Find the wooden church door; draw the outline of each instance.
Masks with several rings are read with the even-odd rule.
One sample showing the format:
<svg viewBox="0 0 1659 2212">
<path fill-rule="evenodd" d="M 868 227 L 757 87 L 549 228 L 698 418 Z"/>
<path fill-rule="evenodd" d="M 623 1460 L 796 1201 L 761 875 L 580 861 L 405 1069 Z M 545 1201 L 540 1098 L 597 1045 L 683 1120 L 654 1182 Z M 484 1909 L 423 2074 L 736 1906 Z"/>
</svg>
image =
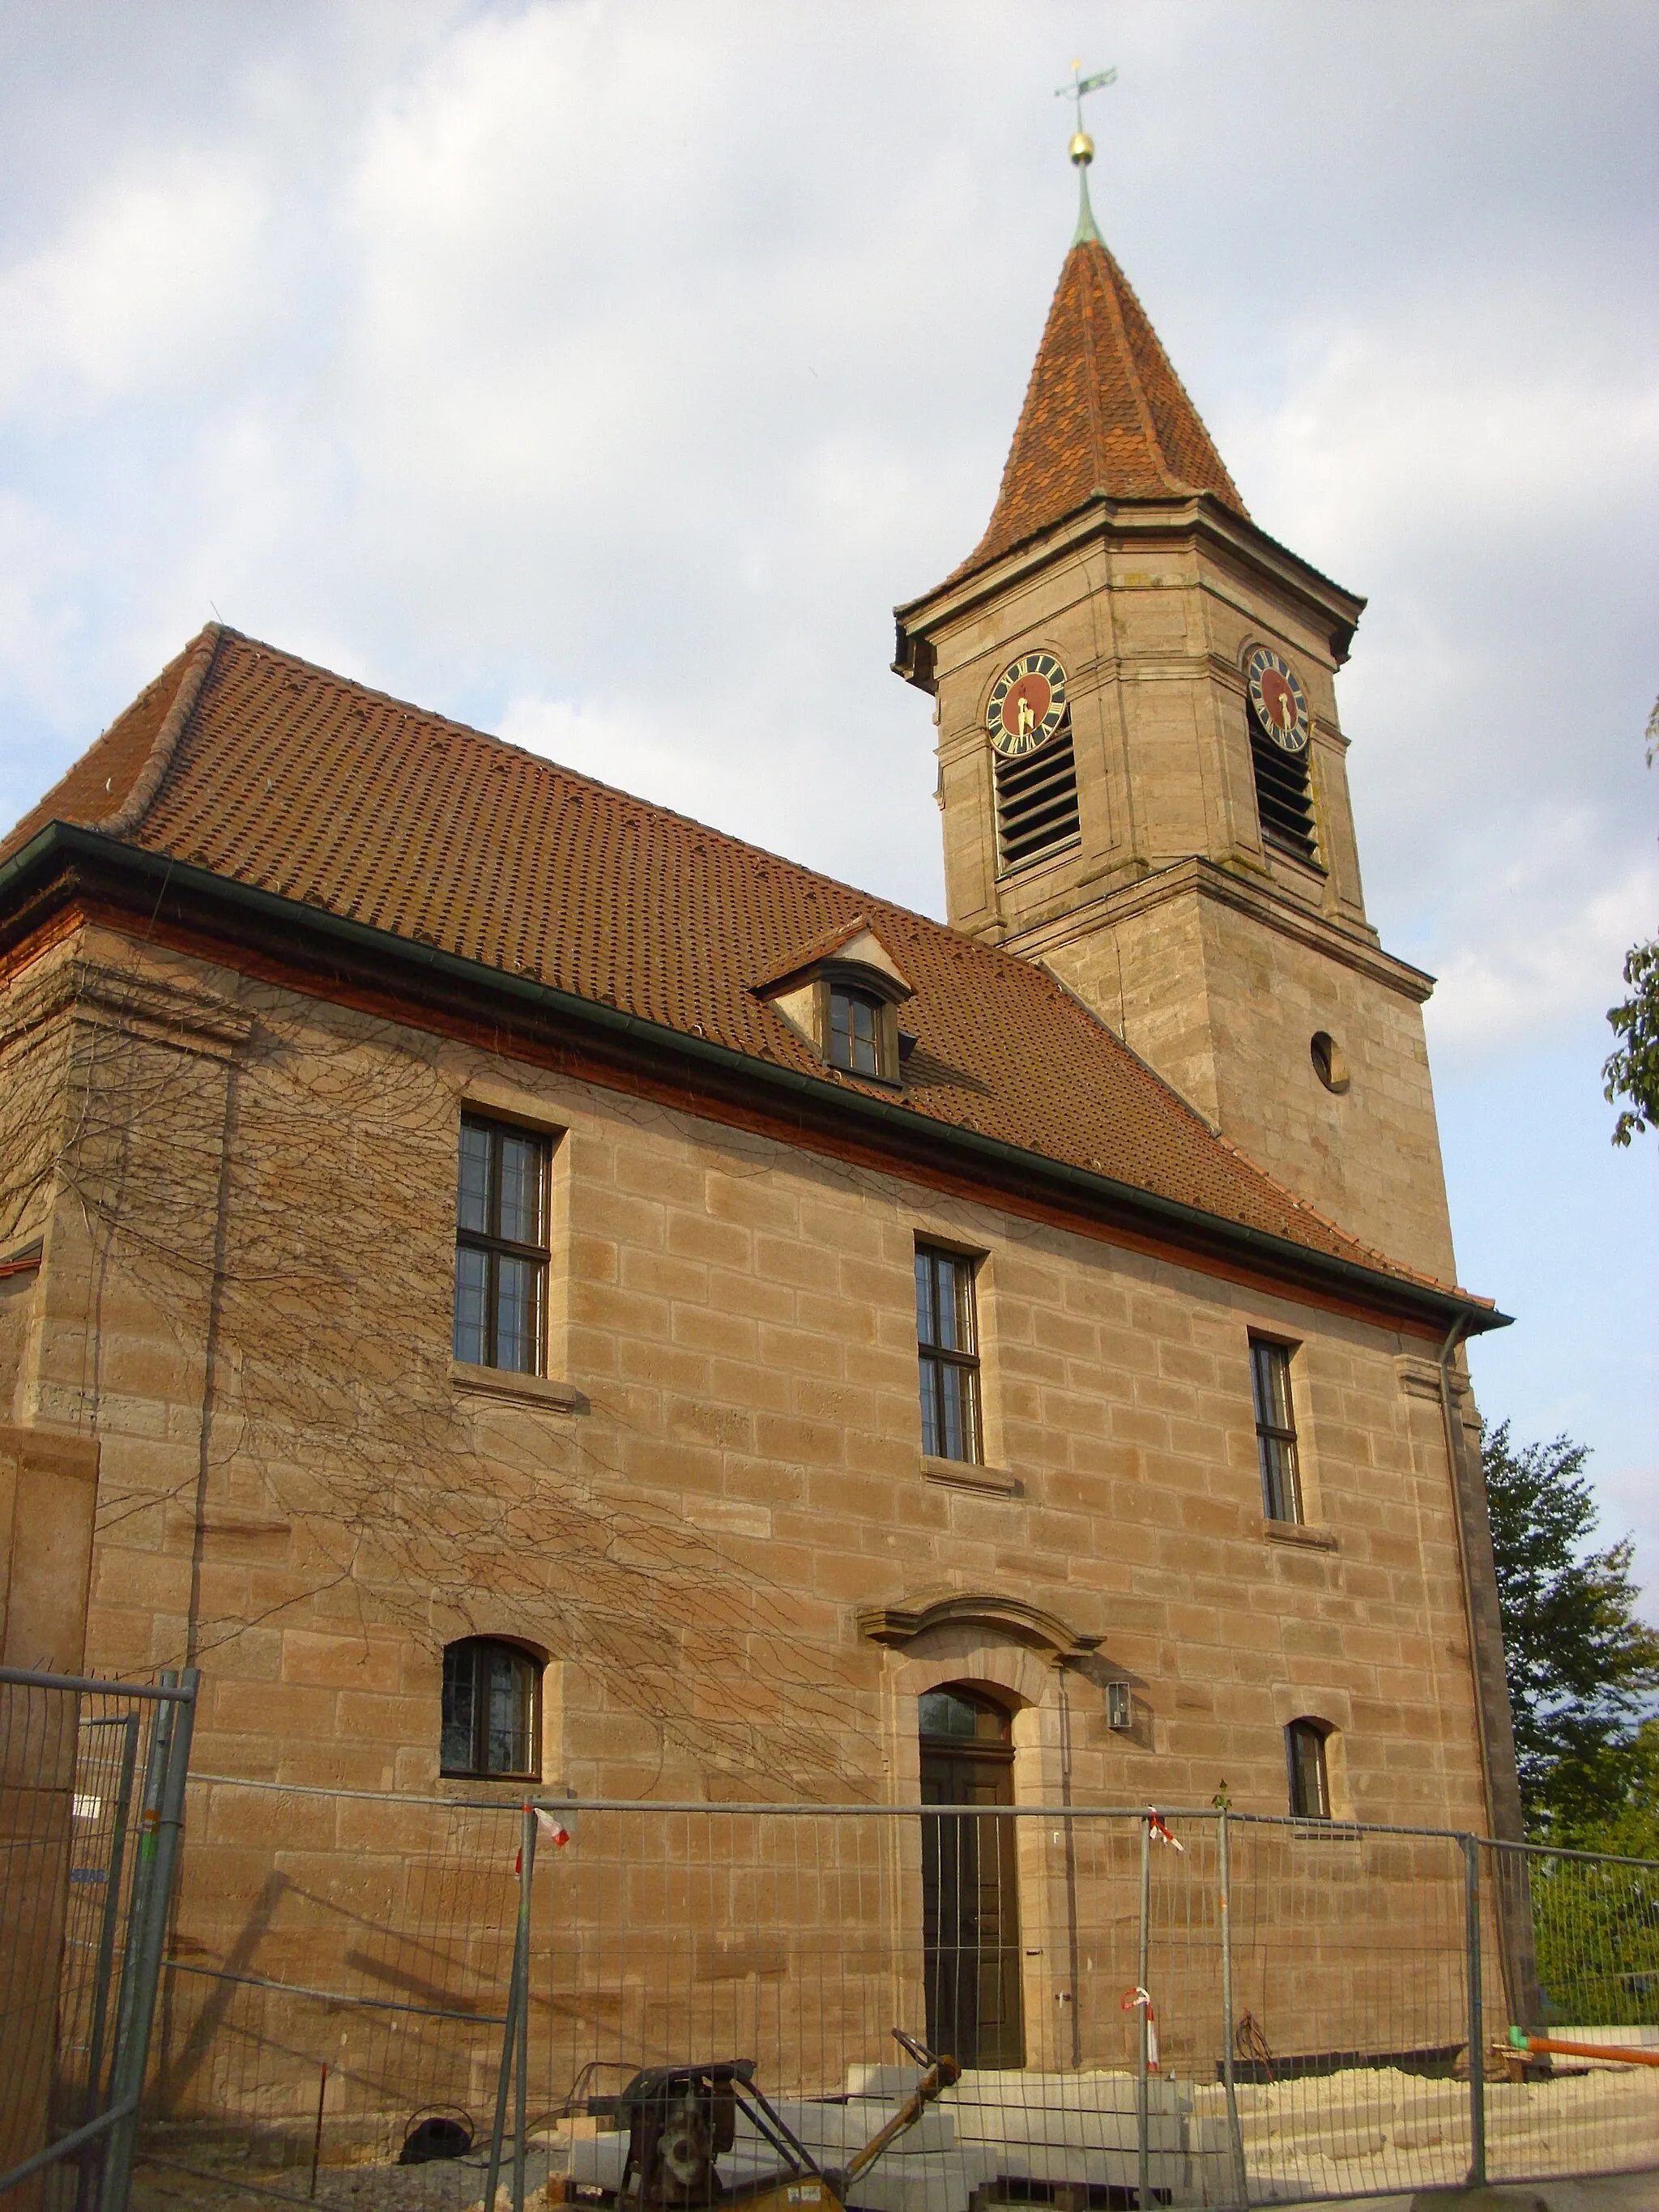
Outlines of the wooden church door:
<svg viewBox="0 0 1659 2212">
<path fill-rule="evenodd" d="M 1011 1820 L 955 1811 L 922 1816 L 922 1856 L 927 2041 L 934 2051 L 952 2055 L 963 2067 L 1006 2068 L 1024 2065 L 1016 1824 Z M 920 1701 L 921 1801 L 926 1806 L 1012 1806 L 1012 1755 L 1009 1715 L 1000 1707 L 967 1689 L 954 1686 L 926 1693 Z"/>
</svg>

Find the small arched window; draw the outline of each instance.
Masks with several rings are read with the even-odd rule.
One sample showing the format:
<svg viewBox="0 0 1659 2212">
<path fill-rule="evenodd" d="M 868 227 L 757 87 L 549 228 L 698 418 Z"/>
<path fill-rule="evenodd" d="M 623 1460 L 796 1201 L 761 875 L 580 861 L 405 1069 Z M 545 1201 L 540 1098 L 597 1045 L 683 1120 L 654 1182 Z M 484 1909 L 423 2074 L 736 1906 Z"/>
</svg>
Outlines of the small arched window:
<svg viewBox="0 0 1659 2212">
<path fill-rule="evenodd" d="M 448 1645 L 444 1651 L 440 1770 L 446 1776 L 539 1779 L 539 1698 L 541 1665 L 519 1646 L 485 1638 L 470 1638 Z"/>
<path fill-rule="evenodd" d="M 1292 1721 L 1285 1730 L 1291 1814 L 1304 1820 L 1328 1820 L 1331 1816 L 1330 1796 L 1326 1746 L 1330 1731 L 1328 1724 L 1309 1717 Z"/>
</svg>

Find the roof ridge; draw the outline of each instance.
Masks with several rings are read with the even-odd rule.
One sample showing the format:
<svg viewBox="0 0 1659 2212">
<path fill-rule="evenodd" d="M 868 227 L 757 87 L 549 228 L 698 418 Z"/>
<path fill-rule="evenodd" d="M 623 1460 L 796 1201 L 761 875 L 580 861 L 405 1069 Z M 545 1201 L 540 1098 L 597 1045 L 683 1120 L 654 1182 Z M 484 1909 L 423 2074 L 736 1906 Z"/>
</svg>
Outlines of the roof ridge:
<svg viewBox="0 0 1659 2212">
<path fill-rule="evenodd" d="M 1136 408 L 1146 447 L 1167 489 L 1180 496 L 1198 489 L 1176 476 L 1163 447 L 1112 276 L 1128 283 L 1102 240 L 1097 239 L 1079 243 L 1072 251 L 1082 252 L 1103 297 L 1120 356 L 1123 374 Z M 1104 476 L 1103 434 L 1099 422 L 1099 399 L 1092 345 L 1093 313 L 1090 286 L 1083 287 L 1083 313 L 1090 353 L 1090 413 L 1096 481 Z M 1090 255 L 1090 246 L 1108 266 L 1105 279 Z"/>
<path fill-rule="evenodd" d="M 166 715 L 162 720 L 149 753 L 121 805 L 113 814 L 87 825 L 100 834 L 124 838 L 139 825 L 160 788 L 213 664 L 225 628 L 216 621 L 205 625 L 198 635 Z"/>
<path fill-rule="evenodd" d="M 1247 520 L 1251 520 L 1224 457 L 1167 349 L 1164 347 L 1150 316 L 1133 283 L 1103 240 L 1100 249 L 1110 263 L 1116 285 L 1127 295 L 1159 349 L 1164 367 L 1179 395 L 1206 438 L 1224 479 L 1231 489 L 1239 514 Z M 1133 360 L 1132 345 L 1130 367 L 1139 388 L 1142 388 L 1139 365 Z M 1183 491 L 1204 493 L 1205 488 L 1178 480 Z M 1158 450 L 1162 453 L 1162 435 L 1156 436 Z M 1115 289 L 1115 304 L 1121 317 L 1121 302 L 1116 300 Z M 1211 489 L 1207 495 L 1219 499 L 1221 495 Z"/>
</svg>

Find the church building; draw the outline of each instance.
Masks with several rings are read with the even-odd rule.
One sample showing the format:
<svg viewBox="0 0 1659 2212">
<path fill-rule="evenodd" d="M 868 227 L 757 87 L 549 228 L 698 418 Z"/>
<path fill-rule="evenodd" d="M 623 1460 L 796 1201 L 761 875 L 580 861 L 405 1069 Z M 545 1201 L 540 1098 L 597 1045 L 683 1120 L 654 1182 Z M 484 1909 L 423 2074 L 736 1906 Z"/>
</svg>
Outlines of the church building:
<svg viewBox="0 0 1659 2212">
<path fill-rule="evenodd" d="M 5 1662 L 131 1675 L 201 1668 L 195 1763 L 210 1772 L 378 1791 L 750 1800 L 1197 1805 L 1517 1834 L 1518 1808 L 1475 1420 L 1460 1347 L 1504 1316 L 1457 1285 L 1421 1012 L 1431 980 L 1385 951 L 1366 915 L 1334 686 L 1363 607 L 1255 521 L 1094 220 L 1084 198 L 985 535 L 950 577 L 897 609 L 896 672 L 933 700 L 949 921 L 943 924 L 214 623 L 181 650 L 0 845 L 0 1578 Z"/>
</svg>

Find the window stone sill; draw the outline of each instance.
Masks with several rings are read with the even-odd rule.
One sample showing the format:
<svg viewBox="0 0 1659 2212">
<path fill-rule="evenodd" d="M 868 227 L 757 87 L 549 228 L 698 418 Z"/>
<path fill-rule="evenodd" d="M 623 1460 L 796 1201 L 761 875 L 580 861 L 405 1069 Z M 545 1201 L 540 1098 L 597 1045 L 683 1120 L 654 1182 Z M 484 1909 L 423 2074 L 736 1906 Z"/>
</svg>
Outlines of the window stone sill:
<svg viewBox="0 0 1659 2212">
<path fill-rule="evenodd" d="M 975 1463 L 923 1455 L 920 1465 L 924 1480 L 984 1494 L 1013 1497 L 1024 1496 L 1024 1486 L 1020 1480 L 1007 1471 Z"/>
<path fill-rule="evenodd" d="M 1264 1518 L 1261 1524 L 1262 1534 L 1267 1540 L 1334 1553 L 1339 1549 L 1339 1540 L 1335 1532 L 1328 1528 L 1280 1520 Z"/>
<path fill-rule="evenodd" d="M 569 1413 L 587 1412 L 589 1401 L 576 1387 L 562 1381 L 452 1360 L 449 1371 L 452 1383 L 459 1391 Z"/>
<path fill-rule="evenodd" d="M 538 1777 L 477 1776 L 441 1774 L 437 1779 L 436 1794 L 448 1802 L 515 1808 L 521 1807 L 526 1796 L 541 1796 L 544 1786 Z"/>
</svg>

